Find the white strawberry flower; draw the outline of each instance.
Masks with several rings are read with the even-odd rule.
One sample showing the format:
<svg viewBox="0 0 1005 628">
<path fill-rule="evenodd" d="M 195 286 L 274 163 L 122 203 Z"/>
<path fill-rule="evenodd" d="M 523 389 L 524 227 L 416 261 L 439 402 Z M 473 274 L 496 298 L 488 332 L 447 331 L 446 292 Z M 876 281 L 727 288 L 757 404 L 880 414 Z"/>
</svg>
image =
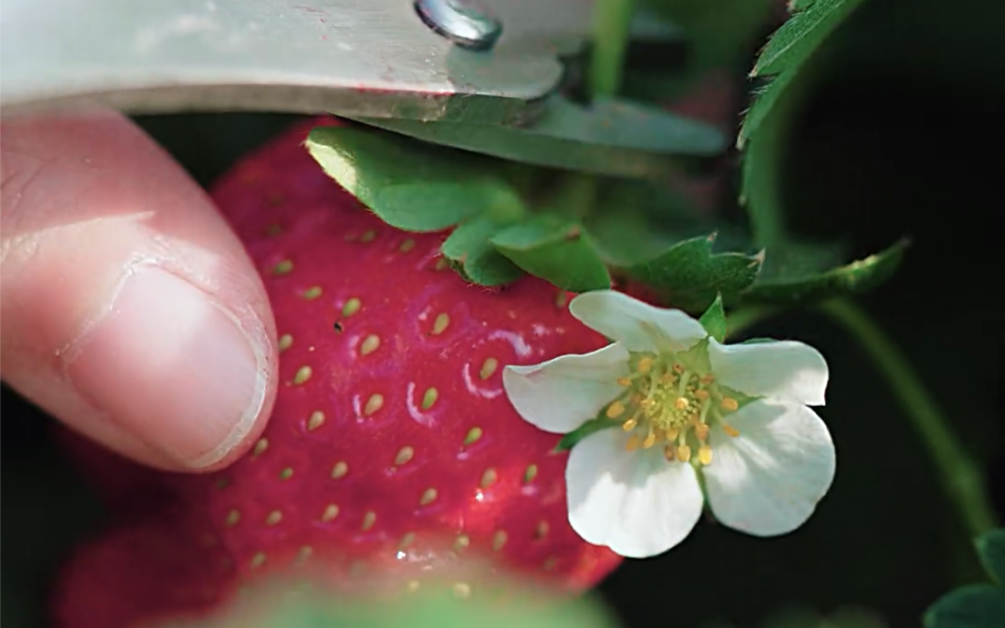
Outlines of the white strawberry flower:
<svg viewBox="0 0 1005 628">
<path fill-rule="evenodd" d="M 610 421 L 613 427 L 592 432 L 571 448 L 566 471 L 569 521 L 585 541 L 608 547 L 627 558 L 659 555 L 681 542 L 699 521 L 706 497 L 712 513 L 724 525 L 763 538 L 787 533 L 804 524 L 829 488 L 835 473 L 835 448 L 825 424 L 809 406 L 823 405 L 829 370 L 820 352 L 796 341 L 766 341 L 725 345 L 710 336 L 699 322 L 681 311 L 657 308 L 613 290 L 582 293 L 570 303 L 573 316 L 615 342 L 587 355 L 565 355 L 538 365 L 506 367 L 502 380 L 510 400 L 523 419 L 553 434 L 573 432 L 591 420 Z"/>
</svg>

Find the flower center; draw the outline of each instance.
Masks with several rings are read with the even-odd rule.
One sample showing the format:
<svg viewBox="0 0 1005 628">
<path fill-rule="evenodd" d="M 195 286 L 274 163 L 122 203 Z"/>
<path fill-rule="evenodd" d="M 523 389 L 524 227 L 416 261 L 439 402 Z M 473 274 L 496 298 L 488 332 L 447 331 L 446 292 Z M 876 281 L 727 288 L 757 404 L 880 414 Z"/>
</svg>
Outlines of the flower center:
<svg viewBox="0 0 1005 628">
<path fill-rule="evenodd" d="M 621 422 L 622 429 L 632 433 L 626 446 L 630 450 L 661 446 L 668 461 L 688 462 L 692 460 L 692 451 L 697 451 L 696 462 L 706 466 L 712 462 L 712 451 L 707 442 L 710 429 L 717 428 L 734 437 L 738 435 L 738 431 L 725 421 L 725 416 L 737 410 L 739 406 L 738 400 L 716 382 L 708 364 L 707 348 L 702 344 L 686 352 L 665 354 L 637 353 L 632 355 L 630 361 L 631 374 L 617 380 L 626 390 L 605 408 L 605 417 Z"/>
</svg>

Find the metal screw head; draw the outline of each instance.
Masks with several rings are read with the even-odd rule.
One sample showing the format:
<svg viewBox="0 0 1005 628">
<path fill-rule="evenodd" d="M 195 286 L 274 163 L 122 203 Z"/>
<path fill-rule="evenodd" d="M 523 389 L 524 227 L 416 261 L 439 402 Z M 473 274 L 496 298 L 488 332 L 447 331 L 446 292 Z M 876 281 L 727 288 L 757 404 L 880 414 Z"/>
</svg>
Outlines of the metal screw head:
<svg viewBox="0 0 1005 628">
<path fill-rule="evenodd" d="M 473 0 L 414 0 L 415 10 L 424 23 L 436 32 L 462 47 L 475 50 L 487 50 L 493 46 L 502 32 L 502 24 L 490 11 Z"/>
</svg>

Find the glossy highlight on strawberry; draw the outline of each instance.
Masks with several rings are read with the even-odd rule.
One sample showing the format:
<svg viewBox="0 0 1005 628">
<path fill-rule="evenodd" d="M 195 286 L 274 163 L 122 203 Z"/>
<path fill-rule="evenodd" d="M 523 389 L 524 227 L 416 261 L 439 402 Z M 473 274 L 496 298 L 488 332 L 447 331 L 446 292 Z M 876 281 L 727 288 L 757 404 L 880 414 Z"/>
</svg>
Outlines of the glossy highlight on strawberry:
<svg viewBox="0 0 1005 628">
<path fill-rule="evenodd" d="M 421 573 L 473 559 L 572 591 L 589 587 L 615 567 L 621 558 L 578 537 L 568 524 L 564 474 L 567 453 L 553 452 L 558 439 L 522 421 L 503 393 L 501 374 L 505 364 L 536 364 L 561 354 L 589 352 L 605 345 L 604 338 L 575 321 L 565 306 L 568 296 L 541 280 L 526 277 L 500 291 L 465 284 L 438 254 L 445 234 L 403 233 L 384 224 L 324 174 L 301 145 L 314 121 L 298 126 L 243 160 L 219 182 L 212 193 L 260 270 L 275 313 L 279 336 L 281 381 L 273 415 L 260 440 L 231 467 L 203 477 L 145 472 L 128 488 L 117 479 L 134 471 L 127 462 L 99 463 L 100 455 L 86 458 L 97 483 L 113 493 L 115 507 L 130 517 L 75 557 L 66 570 L 56 597 L 56 624 L 69 628 L 130 626 L 141 620 L 205 612 L 242 584 L 274 570 L 309 569 L 346 588 L 364 574 Z M 192 594 L 190 579 L 187 573 L 199 573 L 199 595 Z M 156 591 L 143 584 L 152 578 L 162 585 Z M 135 508 L 137 494 L 145 495 L 142 509 Z"/>
</svg>

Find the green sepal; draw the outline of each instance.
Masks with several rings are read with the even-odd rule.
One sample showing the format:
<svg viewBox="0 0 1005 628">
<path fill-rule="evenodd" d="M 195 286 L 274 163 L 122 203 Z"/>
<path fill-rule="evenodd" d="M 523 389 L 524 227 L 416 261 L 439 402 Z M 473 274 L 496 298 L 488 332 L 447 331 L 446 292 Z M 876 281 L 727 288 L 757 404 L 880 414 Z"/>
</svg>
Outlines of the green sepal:
<svg viewBox="0 0 1005 628">
<path fill-rule="evenodd" d="M 581 224 L 553 215 L 541 214 L 498 232 L 490 240 L 497 251 L 528 273 L 546 280 L 562 289 L 578 292 L 610 288 L 610 275 Z"/>
<path fill-rule="evenodd" d="M 521 199 L 511 185 L 491 167 L 494 162 L 472 155 L 418 142 L 390 133 L 349 126 L 313 128 L 306 142 L 307 149 L 324 171 L 389 225 L 406 231 L 429 232 L 442 230 L 470 217 L 486 214 L 519 216 L 523 211 Z"/>
<path fill-rule="evenodd" d="M 713 338 L 720 342 L 724 342 L 727 331 L 727 322 L 722 300 L 721 294 L 717 294 L 715 299 L 709 307 L 701 316 L 699 320 L 706 332 Z"/>
<path fill-rule="evenodd" d="M 720 295 L 727 299 L 738 294 L 756 280 L 763 261 L 762 255 L 751 255 L 735 252 L 713 253 L 712 248 L 716 234 L 686 240 L 675 244 L 658 256 L 647 261 L 618 269 L 624 274 L 646 285 L 658 293 L 674 306 L 693 313 L 704 311 Z"/>
<path fill-rule="evenodd" d="M 583 439 L 592 434 L 605 429 L 620 427 L 620 424 L 605 417 L 599 417 L 588 421 L 575 430 L 566 434 L 555 447 L 555 451 L 559 452 L 569 450 Z"/>
<path fill-rule="evenodd" d="M 494 248 L 489 239 L 498 232 L 502 225 L 485 218 L 476 218 L 457 227 L 442 245 L 441 250 L 444 256 L 450 263 L 466 280 L 479 285 L 491 287 L 510 283 L 522 275 L 523 271 Z"/>
<path fill-rule="evenodd" d="M 924 625 L 928 628 L 1000 628 L 1005 625 L 1005 589 L 989 584 L 979 584 L 962 587 L 946 594 L 928 609 L 924 617 Z"/>
<path fill-rule="evenodd" d="M 982 535 L 976 539 L 975 544 L 980 559 L 986 570 L 993 580 L 1001 585 L 1005 583 L 1005 528 L 998 528 Z"/>
<path fill-rule="evenodd" d="M 843 266 L 820 272 L 788 275 L 779 272 L 773 278 L 759 280 L 742 293 L 742 298 L 747 301 L 782 304 L 800 304 L 816 302 L 845 295 L 863 292 L 876 287 L 891 277 L 901 262 L 908 244 L 908 240 L 902 240 L 881 252 Z M 770 258 L 771 250 L 766 253 Z"/>
</svg>

